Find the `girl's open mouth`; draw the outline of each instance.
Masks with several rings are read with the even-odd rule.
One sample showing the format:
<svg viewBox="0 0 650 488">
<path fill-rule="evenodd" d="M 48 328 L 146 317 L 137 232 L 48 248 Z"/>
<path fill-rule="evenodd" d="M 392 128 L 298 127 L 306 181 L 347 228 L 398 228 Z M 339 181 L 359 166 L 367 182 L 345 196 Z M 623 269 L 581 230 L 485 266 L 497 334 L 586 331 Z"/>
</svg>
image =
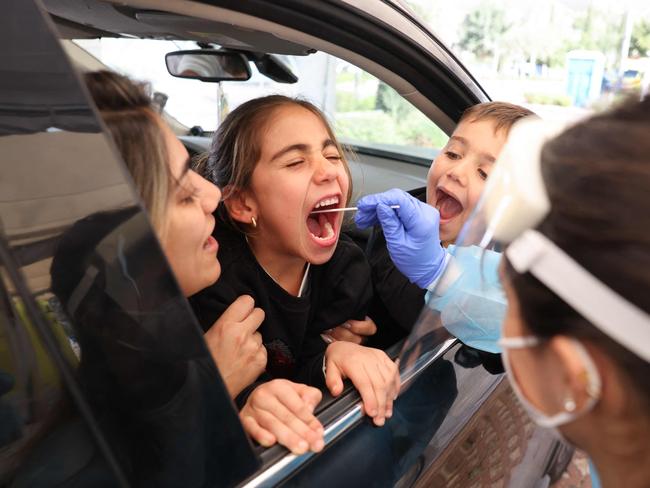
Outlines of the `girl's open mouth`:
<svg viewBox="0 0 650 488">
<path fill-rule="evenodd" d="M 323 246 L 328 246 L 336 242 L 336 226 L 339 216 L 337 212 L 328 213 L 308 214 L 306 222 L 307 228 L 314 241 Z M 316 203 L 311 211 L 331 209 L 332 208 L 338 208 L 340 200 L 338 196 L 331 196 L 323 199 Z"/>
<path fill-rule="evenodd" d="M 436 202 L 435 207 L 439 210 L 441 221 L 448 221 L 459 215 L 463 210 L 463 205 L 459 202 L 457 198 L 448 193 L 442 189 L 436 189 Z"/>
</svg>

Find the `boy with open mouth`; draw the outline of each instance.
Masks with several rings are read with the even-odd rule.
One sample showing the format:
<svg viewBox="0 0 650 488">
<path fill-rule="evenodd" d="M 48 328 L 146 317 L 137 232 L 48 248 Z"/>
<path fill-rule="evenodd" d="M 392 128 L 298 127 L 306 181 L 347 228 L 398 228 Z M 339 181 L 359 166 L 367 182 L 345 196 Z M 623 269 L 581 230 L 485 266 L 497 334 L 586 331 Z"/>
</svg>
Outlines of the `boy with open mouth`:
<svg viewBox="0 0 650 488">
<path fill-rule="evenodd" d="M 530 110 L 513 104 L 502 102 L 489 102 L 472 106 L 464 112 L 458 125 L 445 146 L 432 163 L 428 173 L 426 189 L 415 190 L 412 195 L 437 209 L 440 217 L 439 234 L 442 245 L 446 246 L 454 243 L 462 227 L 478 202 L 486 181 L 514 123 L 524 117 L 534 115 Z M 424 305 L 426 289 L 430 284 L 426 275 L 413 282 L 398 270 L 389 255 L 381 228 L 376 227 L 376 236 L 369 255 L 372 270 L 375 295 L 369 313 L 377 324 L 379 332 L 372 342 L 383 347 L 410 330 Z M 364 198 L 359 203 L 360 212 L 357 216 L 357 224 L 362 227 L 375 224 L 373 209 L 364 214 Z M 402 199 L 410 197 L 399 190 L 391 190 L 385 193 L 388 202 L 399 204 Z M 349 330 L 334 330 L 331 334 L 335 337 L 351 335 Z"/>
</svg>

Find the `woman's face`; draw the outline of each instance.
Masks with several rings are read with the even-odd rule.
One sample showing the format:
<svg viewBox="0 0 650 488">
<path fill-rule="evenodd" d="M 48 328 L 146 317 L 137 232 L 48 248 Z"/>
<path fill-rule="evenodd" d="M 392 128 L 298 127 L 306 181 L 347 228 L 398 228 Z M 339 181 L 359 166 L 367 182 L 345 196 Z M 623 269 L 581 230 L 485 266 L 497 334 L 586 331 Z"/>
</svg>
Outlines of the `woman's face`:
<svg viewBox="0 0 650 488">
<path fill-rule="evenodd" d="M 165 214 L 165 224 L 162 234 L 162 247 L 184 295 L 190 296 L 214 283 L 219 277 L 221 270 L 217 257 L 218 243 L 211 235 L 215 225 L 215 220 L 212 214 L 216 209 L 222 194 L 217 187 L 189 169 L 189 155 L 180 141 L 171 131 L 164 122 L 160 121 L 165 135 L 169 157 L 170 171 L 172 178 L 168 203 Z"/>
<path fill-rule="evenodd" d="M 260 159 L 253 173 L 250 190 L 246 193 L 251 201 L 258 227 L 253 232 L 256 242 L 260 242 L 275 255 L 297 257 L 314 264 L 321 264 L 328 261 L 334 252 L 339 235 L 342 218 L 339 212 L 311 215 L 311 211 L 321 208 L 339 208 L 345 206 L 349 185 L 349 178 L 339 152 L 321 119 L 309 110 L 294 104 L 278 108 L 270 119 L 262 135 Z"/>
</svg>

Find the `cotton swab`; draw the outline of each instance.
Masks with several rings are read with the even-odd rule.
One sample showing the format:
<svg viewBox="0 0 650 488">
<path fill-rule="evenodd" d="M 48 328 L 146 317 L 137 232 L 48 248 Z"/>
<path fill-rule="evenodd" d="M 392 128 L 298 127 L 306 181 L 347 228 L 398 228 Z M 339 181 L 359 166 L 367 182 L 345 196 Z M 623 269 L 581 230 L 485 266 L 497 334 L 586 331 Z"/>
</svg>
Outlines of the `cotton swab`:
<svg viewBox="0 0 650 488">
<path fill-rule="evenodd" d="M 348 207 L 344 208 L 337 208 L 318 210 L 310 212 L 310 214 L 316 214 L 323 213 L 336 212 L 357 211 L 359 207 Z M 398 205 L 391 205 L 390 208 L 395 209 L 397 209 L 401 207 Z"/>
</svg>

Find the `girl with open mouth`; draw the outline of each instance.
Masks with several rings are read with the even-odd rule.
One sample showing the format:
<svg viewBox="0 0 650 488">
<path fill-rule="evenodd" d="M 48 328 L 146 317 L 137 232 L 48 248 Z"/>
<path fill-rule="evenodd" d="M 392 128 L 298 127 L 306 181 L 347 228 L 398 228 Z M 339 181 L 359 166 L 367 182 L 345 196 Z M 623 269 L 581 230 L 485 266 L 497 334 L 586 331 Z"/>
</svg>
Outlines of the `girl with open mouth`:
<svg viewBox="0 0 650 488">
<path fill-rule="evenodd" d="M 351 195 L 350 171 L 343 152 L 323 114 L 310 103 L 281 96 L 270 96 L 246 102 L 230 114 L 216 132 L 210 153 L 201 172 L 224 190 L 224 204 L 217 213 L 216 237 L 220 244 L 219 259 L 224 267 L 219 282 L 195 296 L 191 301 L 203 325 L 210 324 L 238 295 L 249 294 L 266 314 L 260 330 L 268 353 L 267 373 L 257 381 L 283 378 L 327 389 L 335 396 L 343 392 L 343 378 L 349 378 L 360 392 L 365 412 L 380 426 L 392 415 L 392 404 L 399 390 L 399 377 L 396 366 L 383 351 L 344 341 L 328 343 L 321 338 L 321 333 L 352 319 L 364 320 L 372 289 L 370 268 L 361 249 L 341 233 L 342 213 L 321 211 L 346 207 Z M 243 422 L 255 421 L 261 432 L 270 432 L 279 420 L 268 414 L 263 421 L 242 410 Z M 243 402 L 256 383 L 239 397 L 238 404 Z M 284 405 L 291 412 L 293 405 Z"/>
</svg>

